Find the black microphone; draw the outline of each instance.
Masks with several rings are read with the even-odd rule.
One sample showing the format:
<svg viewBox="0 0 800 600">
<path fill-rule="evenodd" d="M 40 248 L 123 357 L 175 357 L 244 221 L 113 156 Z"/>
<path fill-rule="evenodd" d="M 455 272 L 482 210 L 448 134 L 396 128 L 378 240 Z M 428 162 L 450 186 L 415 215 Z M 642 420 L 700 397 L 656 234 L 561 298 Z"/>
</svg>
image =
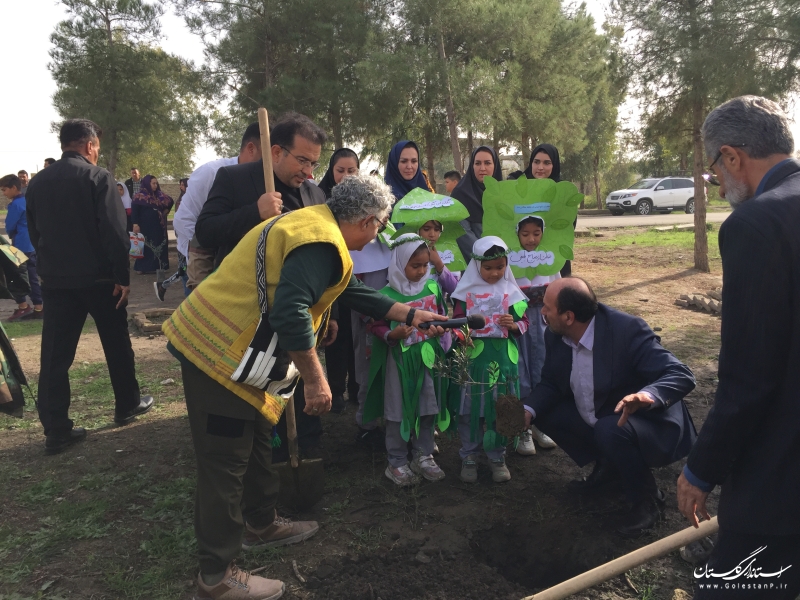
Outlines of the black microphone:
<svg viewBox="0 0 800 600">
<path fill-rule="evenodd" d="M 486 327 L 486 321 L 483 315 L 475 314 L 462 318 L 452 319 L 441 321 L 435 321 L 423 323 L 419 325 L 419 329 L 428 329 L 433 325 L 451 329 L 459 328 L 467 324 L 472 329 L 482 329 Z"/>
</svg>

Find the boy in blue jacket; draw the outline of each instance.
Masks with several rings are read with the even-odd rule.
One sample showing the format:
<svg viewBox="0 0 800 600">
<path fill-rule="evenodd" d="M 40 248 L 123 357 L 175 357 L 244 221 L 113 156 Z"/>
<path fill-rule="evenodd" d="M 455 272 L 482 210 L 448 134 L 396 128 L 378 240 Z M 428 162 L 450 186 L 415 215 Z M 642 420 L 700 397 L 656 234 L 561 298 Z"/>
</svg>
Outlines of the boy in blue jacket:
<svg viewBox="0 0 800 600">
<path fill-rule="evenodd" d="M 0 189 L 5 197 L 11 201 L 8 206 L 5 226 L 14 246 L 21 251 L 25 253 L 28 258 L 26 264 L 31 288 L 30 297 L 33 306 L 27 303 L 26 296 L 14 297 L 19 306 L 8 320 L 9 322 L 32 319 L 43 319 L 43 310 L 41 289 L 36 267 L 36 253 L 29 236 L 26 212 L 26 199 L 22 192 L 22 182 L 18 176 L 11 174 L 0 178 Z"/>
</svg>

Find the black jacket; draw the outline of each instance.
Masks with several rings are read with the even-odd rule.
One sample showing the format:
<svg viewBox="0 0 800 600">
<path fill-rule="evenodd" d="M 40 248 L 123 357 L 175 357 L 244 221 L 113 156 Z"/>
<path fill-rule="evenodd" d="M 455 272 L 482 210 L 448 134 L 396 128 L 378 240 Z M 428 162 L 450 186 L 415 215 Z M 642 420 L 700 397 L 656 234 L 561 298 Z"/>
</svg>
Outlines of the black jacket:
<svg viewBox="0 0 800 600">
<path fill-rule="evenodd" d="M 251 229 L 262 222 L 256 202 L 266 191 L 262 161 L 251 162 L 219 168 L 206 202 L 198 218 L 195 231 L 199 244 L 205 248 L 216 248 L 216 265 L 220 264 L 222 260 Z M 284 196 L 284 212 L 314 205 L 324 204 L 326 200 L 325 194 L 315 185 L 305 180 L 299 189 L 301 202 L 297 203 Z"/>
<path fill-rule="evenodd" d="M 696 386 L 692 371 L 661 345 L 655 334 L 642 319 L 600 304 L 595 320 L 593 355 L 594 397 L 595 414 L 599 418 L 610 416 L 621 399 L 630 394 L 648 391 L 658 403 L 648 411 L 636 411 L 637 418 L 629 421 L 636 431 L 642 455 L 648 465 L 654 467 L 664 466 L 685 457 L 689 452 L 696 438 L 696 431 L 683 399 Z M 559 402 L 576 402 L 570 385 L 572 366 L 572 349 L 564 343 L 562 337 L 548 330 L 545 335 L 546 355 L 541 381 L 532 393 L 530 404 L 538 417 L 547 413 Z"/>
<path fill-rule="evenodd" d="M 128 190 L 131 198 L 132 199 L 134 195 L 133 186 L 133 182 L 132 178 L 128 178 L 124 183 Z M 141 184 L 141 180 L 140 178 L 140 182 Z"/>
<path fill-rule="evenodd" d="M 688 468 L 701 480 L 720 485 L 719 524 L 736 532 L 775 535 L 800 535 L 800 364 L 800 161 L 790 160 L 770 176 L 763 193 L 737 207 L 720 228 L 719 243 L 723 266 L 723 297 L 719 383 L 714 403 L 688 461 Z"/>
<path fill-rule="evenodd" d="M 67 151 L 51 166 L 40 171 L 30 182 L 27 193 L 27 218 L 31 241 L 37 252 L 37 270 L 44 287 L 58 289 L 89 287 L 100 281 L 129 286 L 129 259 L 130 241 L 126 226 L 126 216 L 114 178 L 106 169 L 91 164 L 86 158 L 75 152 Z"/>
</svg>

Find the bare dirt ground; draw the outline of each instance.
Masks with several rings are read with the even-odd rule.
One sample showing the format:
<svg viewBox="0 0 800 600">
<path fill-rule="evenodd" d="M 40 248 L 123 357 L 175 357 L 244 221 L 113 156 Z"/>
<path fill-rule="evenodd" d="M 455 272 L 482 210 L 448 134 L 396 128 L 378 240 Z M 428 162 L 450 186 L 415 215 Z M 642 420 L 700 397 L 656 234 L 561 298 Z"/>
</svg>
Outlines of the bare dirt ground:
<svg viewBox="0 0 800 600">
<path fill-rule="evenodd" d="M 477 599 L 517 600 L 687 526 L 675 502 L 675 485 L 682 463 L 656 470 L 656 478 L 668 497 L 664 519 L 650 534 L 638 540 L 624 540 L 614 535 L 614 526 L 625 507 L 621 491 L 615 488 L 596 498 L 571 496 L 564 486 L 581 472 L 559 448 L 528 457 L 509 453 L 510 483 L 493 485 L 487 465 L 481 465 L 477 485 L 459 482 L 458 440 L 440 437 L 438 462 L 448 476 L 442 481 L 400 491 L 383 476 L 385 456 L 355 445 L 354 405 L 349 403 L 345 414 L 325 416 L 326 496 L 311 512 L 293 516 L 319 520 L 320 533 L 303 545 L 242 556 L 238 563 L 244 568 L 267 567 L 262 574 L 286 581 L 288 599 L 438 600 Z M 99 339 L 90 327 L 80 344 L 72 374 L 73 414 L 77 424 L 91 427 L 87 441 L 56 457 L 44 457 L 42 432 L 32 405 L 21 422 L 0 417 L 0 599 L 53 598 L 191 598 L 196 569 L 192 521 L 194 462 L 177 363 L 165 350 L 163 337 L 133 336 L 140 382 L 157 397 L 158 408 L 129 427 L 113 428 L 113 405 Z M 719 345 L 720 319 L 672 305 L 679 294 L 711 289 L 721 284 L 720 260 L 712 258 L 712 275 L 694 272 L 688 244 L 650 246 L 626 242 L 629 232 L 609 233 L 602 239 L 578 239 L 574 272 L 591 282 L 604 303 L 641 316 L 662 335 L 664 345 L 692 368 L 699 384 L 686 402 L 699 430 L 713 400 Z M 691 591 L 691 569 L 675 553 L 575 597 L 672 599 L 675 590 Z M 21 330 L 14 342 L 34 388 L 38 373 L 39 335 Z M 165 306 L 154 299 L 151 277 L 134 276 L 131 307 Z M 182 293 L 173 287 L 166 306 L 176 306 Z M 2 301 L 0 319 L 13 310 L 13 302 Z M 293 560 L 306 582 L 301 584 L 292 569 Z M 709 508 L 715 514 L 717 493 L 713 493 Z"/>
</svg>

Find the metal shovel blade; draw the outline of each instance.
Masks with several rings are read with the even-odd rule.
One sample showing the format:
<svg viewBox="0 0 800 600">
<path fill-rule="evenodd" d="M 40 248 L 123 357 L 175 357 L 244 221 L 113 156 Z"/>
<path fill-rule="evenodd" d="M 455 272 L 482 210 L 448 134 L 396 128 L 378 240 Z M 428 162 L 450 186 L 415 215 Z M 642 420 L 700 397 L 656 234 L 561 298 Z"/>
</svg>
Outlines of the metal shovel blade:
<svg viewBox="0 0 800 600">
<path fill-rule="evenodd" d="M 289 461 L 272 465 L 280 478 L 280 485 L 278 499 L 283 506 L 296 511 L 308 510 L 322 498 L 324 491 L 324 472 L 322 459 L 313 459 L 301 460 L 299 457 L 294 400 L 293 396 L 287 403 L 286 410 L 286 416 L 289 457 Z"/>
<path fill-rule="evenodd" d="M 298 467 L 292 467 L 290 462 L 276 463 L 273 467 L 280 477 L 280 486 L 278 499 L 280 504 L 292 510 L 299 511 L 308 510 L 321 500 L 324 493 L 324 472 L 322 459 L 310 459 L 306 460 L 298 460 Z"/>
</svg>

